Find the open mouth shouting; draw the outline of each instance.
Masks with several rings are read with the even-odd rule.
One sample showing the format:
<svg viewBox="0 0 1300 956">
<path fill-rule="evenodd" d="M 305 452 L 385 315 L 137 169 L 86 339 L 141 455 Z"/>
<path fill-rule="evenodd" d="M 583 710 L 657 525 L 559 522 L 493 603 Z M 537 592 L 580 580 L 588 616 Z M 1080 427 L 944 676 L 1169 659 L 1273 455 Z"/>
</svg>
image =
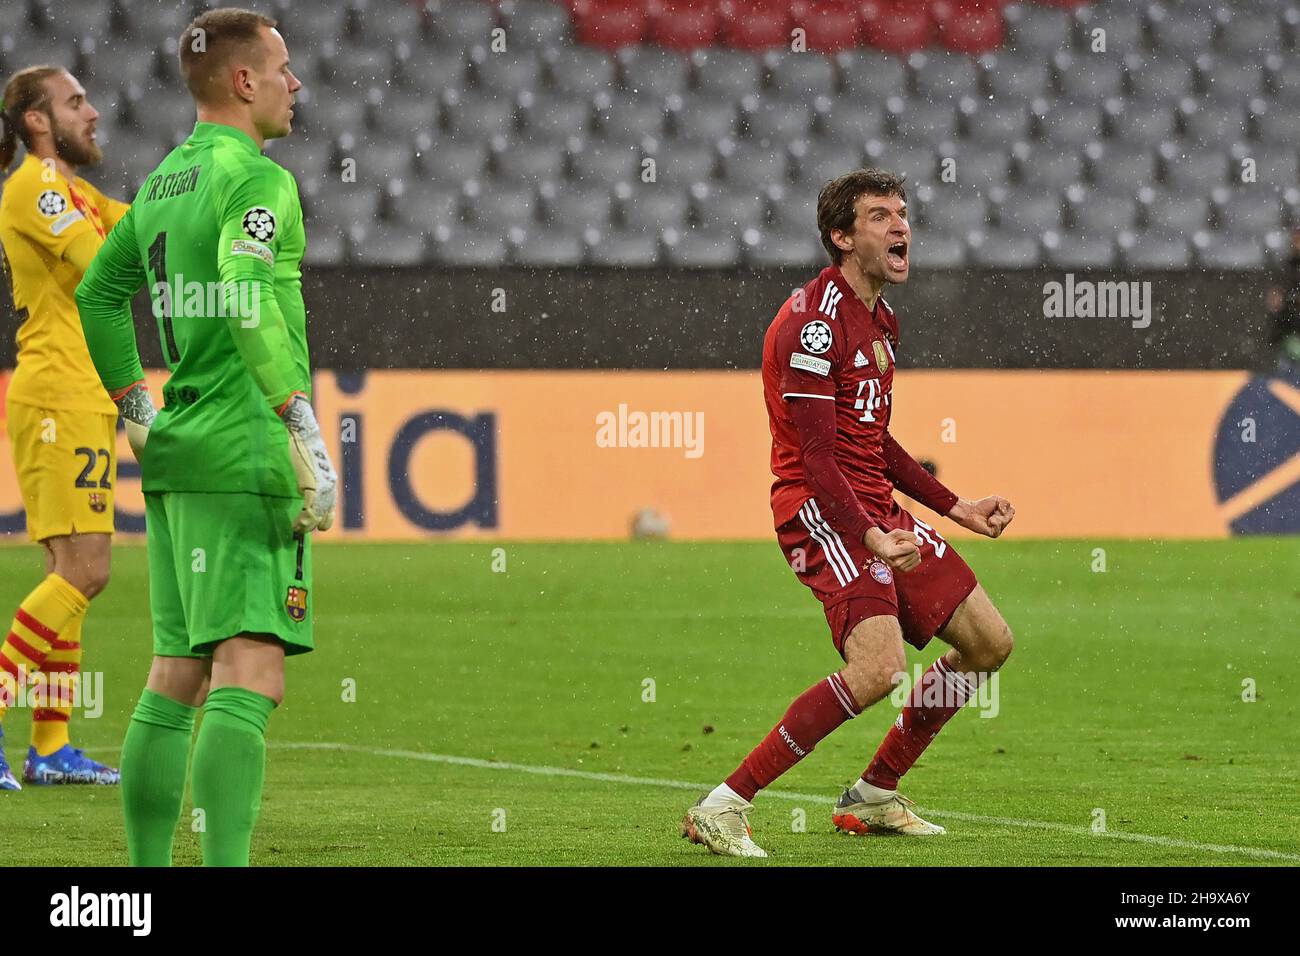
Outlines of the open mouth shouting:
<svg viewBox="0 0 1300 956">
<path fill-rule="evenodd" d="M 905 271 L 908 267 L 908 243 L 904 241 L 899 241 L 887 247 L 885 259 L 888 267 L 895 271 Z"/>
</svg>

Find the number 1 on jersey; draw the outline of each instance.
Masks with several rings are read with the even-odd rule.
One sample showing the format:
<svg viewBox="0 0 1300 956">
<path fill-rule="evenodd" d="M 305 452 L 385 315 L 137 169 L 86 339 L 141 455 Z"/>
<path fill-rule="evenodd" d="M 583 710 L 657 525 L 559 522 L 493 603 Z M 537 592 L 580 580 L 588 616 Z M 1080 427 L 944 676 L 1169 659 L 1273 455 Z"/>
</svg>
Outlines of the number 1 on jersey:
<svg viewBox="0 0 1300 956">
<path fill-rule="evenodd" d="M 166 232 L 160 232 L 148 249 L 148 264 L 154 275 L 154 288 L 163 287 L 157 294 L 158 307 L 161 314 L 165 345 L 169 361 L 173 365 L 179 363 L 180 355 L 174 336 L 171 299 L 166 268 Z"/>
</svg>

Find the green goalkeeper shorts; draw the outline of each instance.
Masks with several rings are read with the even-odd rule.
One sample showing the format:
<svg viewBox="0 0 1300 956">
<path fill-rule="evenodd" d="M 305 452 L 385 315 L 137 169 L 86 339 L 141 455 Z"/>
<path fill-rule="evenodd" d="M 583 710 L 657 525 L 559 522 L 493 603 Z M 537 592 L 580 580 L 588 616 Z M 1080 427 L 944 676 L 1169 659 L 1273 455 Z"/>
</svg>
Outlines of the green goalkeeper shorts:
<svg viewBox="0 0 1300 956">
<path fill-rule="evenodd" d="M 301 500 L 242 493 L 155 492 L 145 493 L 150 591 L 155 656 L 209 657 L 219 642 L 245 633 L 279 637 L 289 655 L 313 650 L 311 602 L 311 546 L 307 536 L 294 535 L 291 524 L 301 509 Z"/>
</svg>

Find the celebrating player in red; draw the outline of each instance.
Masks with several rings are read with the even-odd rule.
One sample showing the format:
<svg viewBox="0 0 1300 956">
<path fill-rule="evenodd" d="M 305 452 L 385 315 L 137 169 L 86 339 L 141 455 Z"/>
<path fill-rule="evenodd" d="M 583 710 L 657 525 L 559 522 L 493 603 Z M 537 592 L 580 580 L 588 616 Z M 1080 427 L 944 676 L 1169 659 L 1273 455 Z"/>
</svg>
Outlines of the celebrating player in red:
<svg viewBox="0 0 1300 956">
<path fill-rule="evenodd" d="M 822 602 L 834 642 L 847 666 L 801 693 L 771 731 L 730 776 L 686 813 L 682 834 L 718 854 L 759 857 L 767 855 L 752 839 L 747 818 L 755 795 L 798 762 L 838 726 L 888 695 L 902 678 L 905 666 L 904 640 L 920 650 L 937 634 L 951 648 L 924 673 L 859 781 L 843 793 L 831 817 L 837 829 L 855 833 L 943 834 L 943 828 L 919 818 L 897 784 L 948 720 L 1006 660 L 1012 649 L 1012 633 L 965 562 L 932 527 L 899 507 L 892 495 L 895 488 L 961 526 L 996 539 L 1015 516 L 1010 502 L 996 495 L 975 501 L 958 498 L 906 453 L 889 433 L 894 360 L 899 338 L 896 316 L 880 294 L 885 285 L 908 280 L 910 233 L 903 182 L 887 171 L 854 171 L 824 185 L 818 197 L 817 218 L 821 239 L 834 263 L 784 303 L 765 336 L 762 375 L 772 437 L 772 505 L 779 544 L 798 577 Z"/>
</svg>

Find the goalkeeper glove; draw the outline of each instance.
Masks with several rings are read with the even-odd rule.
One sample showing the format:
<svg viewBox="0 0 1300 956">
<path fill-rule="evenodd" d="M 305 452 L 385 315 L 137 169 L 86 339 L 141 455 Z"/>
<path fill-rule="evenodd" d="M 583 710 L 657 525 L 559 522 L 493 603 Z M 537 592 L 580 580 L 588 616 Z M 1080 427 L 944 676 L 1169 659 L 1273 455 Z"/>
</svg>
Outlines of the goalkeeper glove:
<svg viewBox="0 0 1300 956">
<path fill-rule="evenodd" d="M 157 414 L 148 393 L 147 387 L 143 381 L 138 381 L 120 391 L 113 397 L 123 421 L 128 441 L 138 463 L 147 441 L 149 430 Z"/>
<path fill-rule="evenodd" d="M 323 442 L 323 438 L 312 408 L 305 394 L 297 392 L 280 408 L 279 413 L 288 430 L 290 454 L 300 492 L 303 498 L 303 508 L 293 524 L 293 531 L 300 534 L 316 530 L 327 530 L 333 523 L 337 486 L 337 477 Z"/>
</svg>

